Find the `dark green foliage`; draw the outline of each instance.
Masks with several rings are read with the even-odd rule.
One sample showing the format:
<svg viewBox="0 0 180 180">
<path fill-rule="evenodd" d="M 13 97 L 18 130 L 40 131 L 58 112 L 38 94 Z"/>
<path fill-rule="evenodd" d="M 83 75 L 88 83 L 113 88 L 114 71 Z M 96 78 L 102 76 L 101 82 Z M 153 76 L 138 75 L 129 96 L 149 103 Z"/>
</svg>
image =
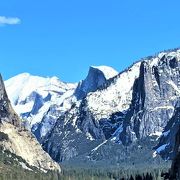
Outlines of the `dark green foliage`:
<svg viewBox="0 0 180 180">
<path fill-rule="evenodd" d="M 60 179 L 67 180 L 71 179 L 74 180 L 115 180 L 163 180 L 162 176 L 161 178 L 161 173 L 163 173 L 167 171 L 167 169 L 155 168 L 157 169 L 131 169 L 117 168 L 118 169 L 111 168 L 113 169 L 109 168 L 105 169 L 105 168 L 96 168 L 89 169 L 81 168 L 75 167 L 77 168 L 70 168 L 64 167 Z"/>
</svg>

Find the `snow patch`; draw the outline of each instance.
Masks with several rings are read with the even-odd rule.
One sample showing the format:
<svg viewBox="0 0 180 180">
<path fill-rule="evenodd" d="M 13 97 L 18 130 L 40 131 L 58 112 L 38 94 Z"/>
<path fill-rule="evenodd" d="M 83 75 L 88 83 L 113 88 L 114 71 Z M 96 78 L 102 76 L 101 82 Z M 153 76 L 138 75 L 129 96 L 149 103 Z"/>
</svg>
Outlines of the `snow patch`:
<svg viewBox="0 0 180 180">
<path fill-rule="evenodd" d="M 107 140 L 106 140 L 100 144 L 95 148 L 90 151 L 92 152 L 97 151 L 99 148 L 107 142 Z"/>
<path fill-rule="evenodd" d="M 22 167 L 22 168 L 30 171 L 34 171 L 33 170 L 26 166 L 27 165 L 23 162 L 19 162 L 19 163 Z"/>
<path fill-rule="evenodd" d="M 70 108 L 73 102 L 73 98 L 70 98 L 73 94 L 77 84 L 73 84 L 61 82 L 57 77 L 46 78 L 37 76 L 30 75 L 29 73 L 24 73 L 16 76 L 6 81 L 5 80 L 5 84 L 8 96 L 14 109 L 19 116 L 21 116 L 24 121 L 27 121 L 31 128 L 44 120 L 43 124 L 44 128 L 42 127 L 41 135 L 45 135 L 47 132 L 53 125 L 60 115 Z M 49 122 L 46 117 L 46 116 L 50 117 Z"/>
<path fill-rule="evenodd" d="M 173 81 L 168 81 L 167 83 L 173 87 L 175 91 L 179 93 L 180 95 L 180 90 L 177 86 Z"/>
<path fill-rule="evenodd" d="M 165 137 L 169 135 L 168 134 L 170 133 L 170 130 L 163 132 L 163 134 L 161 134 Z"/>
<path fill-rule="evenodd" d="M 158 154 L 162 151 L 166 150 L 164 149 L 170 144 L 165 144 L 161 146 L 157 149 L 156 150 L 156 151 Z"/>
<path fill-rule="evenodd" d="M 170 109 L 174 110 L 174 107 L 172 106 L 159 106 L 154 108 L 150 111 L 156 111 L 160 109 Z"/>
</svg>

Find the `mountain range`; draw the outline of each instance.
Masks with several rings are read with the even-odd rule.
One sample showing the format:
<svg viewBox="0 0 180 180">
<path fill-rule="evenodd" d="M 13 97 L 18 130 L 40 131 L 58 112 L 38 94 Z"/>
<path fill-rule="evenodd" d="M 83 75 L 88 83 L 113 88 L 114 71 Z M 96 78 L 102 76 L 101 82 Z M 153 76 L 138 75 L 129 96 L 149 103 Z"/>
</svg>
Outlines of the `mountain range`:
<svg viewBox="0 0 180 180">
<path fill-rule="evenodd" d="M 179 152 L 176 142 L 176 135 L 179 131 L 180 114 L 180 49 L 174 49 L 172 50 L 164 51 L 140 60 L 123 71 L 119 73 L 111 67 L 103 66 L 91 66 L 85 79 L 77 83 L 66 83 L 55 77 L 47 78 L 31 75 L 27 73 L 20 74 L 6 81 L 5 86 L 13 108 L 22 119 L 22 123 L 24 127 L 33 133 L 46 152 L 50 155 L 52 159 L 61 164 L 70 164 L 102 166 L 102 165 L 125 166 L 139 167 L 145 164 L 153 166 L 158 165 L 168 166 L 168 163 L 161 159 L 159 155 L 166 160 L 173 160 Z M 19 121 L 16 114 L 12 112 L 5 122 L 11 120 L 12 126 L 19 126 Z"/>
</svg>

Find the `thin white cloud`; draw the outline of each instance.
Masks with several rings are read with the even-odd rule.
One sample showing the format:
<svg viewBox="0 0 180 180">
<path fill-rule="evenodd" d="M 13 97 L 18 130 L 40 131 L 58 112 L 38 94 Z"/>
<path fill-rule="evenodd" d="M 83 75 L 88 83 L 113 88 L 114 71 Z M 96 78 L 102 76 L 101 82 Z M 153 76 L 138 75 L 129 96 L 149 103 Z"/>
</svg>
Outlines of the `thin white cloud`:
<svg viewBox="0 0 180 180">
<path fill-rule="evenodd" d="M 14 25 L 22 23 L 21 22 L 21 20 L 19 18 L 15 17 L 10 17 L 0 16 L 0 25 Z"/>
</svg>

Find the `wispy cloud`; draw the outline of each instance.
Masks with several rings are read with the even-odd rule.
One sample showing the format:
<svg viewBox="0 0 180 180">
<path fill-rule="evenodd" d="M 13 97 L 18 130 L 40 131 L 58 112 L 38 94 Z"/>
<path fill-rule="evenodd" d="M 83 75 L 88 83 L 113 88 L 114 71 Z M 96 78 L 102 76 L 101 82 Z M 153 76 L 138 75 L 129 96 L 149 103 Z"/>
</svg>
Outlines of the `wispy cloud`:
<svg viewBox="0 0 180 180">
<path fill-rule="evenodd" d="M 0 25 L 14 25 L 22 23 L 21 22 L 21 20 L 19 18 L 15 17 L 10 17 L 0 16 Z"/>
</svg>

